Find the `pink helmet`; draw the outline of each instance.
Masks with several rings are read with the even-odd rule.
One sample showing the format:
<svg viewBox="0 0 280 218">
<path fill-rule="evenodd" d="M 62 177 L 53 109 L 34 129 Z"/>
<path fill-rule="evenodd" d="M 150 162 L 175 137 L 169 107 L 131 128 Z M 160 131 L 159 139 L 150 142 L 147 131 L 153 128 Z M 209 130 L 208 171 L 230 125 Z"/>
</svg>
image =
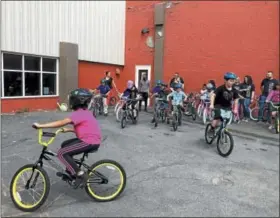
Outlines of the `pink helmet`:
<svg viewBox="0 0 280 218">
<path fill-rule="evenodd" d="M 129 80 L 127 83 L 127 88 L 130 89 L 132 88 L 134 84 L 132 80 Z"/>
</svg>

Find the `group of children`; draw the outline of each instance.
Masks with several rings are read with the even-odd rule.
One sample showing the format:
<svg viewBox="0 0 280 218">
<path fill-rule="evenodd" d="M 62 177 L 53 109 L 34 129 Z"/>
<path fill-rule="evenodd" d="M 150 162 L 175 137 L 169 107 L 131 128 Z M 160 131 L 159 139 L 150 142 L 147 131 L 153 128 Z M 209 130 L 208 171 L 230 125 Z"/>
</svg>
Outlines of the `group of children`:
<svg viewBox="0 0 280 218">
<path fill-rule="evenodd" d="M 183 105 L 183 101 L 187 99 L 187 98 L 186 94 L 182 91 L 182 85 L 179 83 L 174 84 L 172 88 L 174 89 L 174 93 L 169 89 L 165 83 L 160 80 L 157 80 L 155 86 L 152 90 L 150 97 L 155 99 L 155 106 L 157 102 L 157 98 L 160 98 L 165 100 L 165 104 L 168 104 L 169 100 L 171 100 L 172 99 L 170 108 L 172 112 L 173 106 L 173 105 L 177 105 L 183 112 L 184 110 Z M 100 85 L 95 89 L 90 91 L 95 94 L 97 90 L 100 93 L 103 98 L 104 110 L 104 114 L 108 114 L 108 108 L 107 97 L 111 89 L 106 85 L 105 80 L 101 80 Z M 131 99 L 131 100 L 135 100 L 139 94 L 139 92 L 133 81 L 129 80 L 128 82 L 127 80 L 127 86 L 123 93 L 121 95 L 122 98 Z M 128 104 L 130 105 L 134 108 L 131 109 L 134 109 L 137 102 L 133 101 Z M 99 97 L 100 95 L 96 95 L 96 97 Z M 154 122 L 154 120 L 151 121 Z"/>
<path fill-rule="evenodd" d="M 66 173 L 74 177 L 82 185 L 87 179 L 86 173 L 79 168 L 73 159 L 73 156 L 94 149 L 92 148 L 98 149 L 101 142 L 101 130 L 97 121 L 92 114 L 87 108 L 92 98 L 92 93 L 98 90 L 105 99 L 111 89 L 106 85 L 104 80 L 101 80 L 101 84 L 95 90 L 83 89 L 77 89 L 72 91 L 69 95 L 69 105 L 73 112 L 65 119 L 43 124 L 37 123 L 32 124 L 36 128 L 56 128 L 63 127 L 69 124 L 73 125 L 73 128 L 62 128 L 63 132 L 73 132 L 77 136 L 62 143 L 61 148 L 58 152 L 58 156 L 61 161 L 66 167 Z M 214 110 L 215 114 L 214 119 L 211 124 L 212 130 L 216 127 L 221 116 L 221 109 L 226 110 L 231 110 L 232 100 L 236 101 L 235 102 L 234 112 L 236 112 L 238 95 L 232 88 L 236 79 L 236 75 L 228 71 L 224 76 L 225 84 L 216 89 L 213 85 L 207 84 L 200 94 L 212 93 L 210 97 L 210 108 Z M 171 91 L 162 81 L 158 80 L 155 87 L 152 90 L 151 97 L 166 99 L 166 103 L 171 106 L 171 112 L 174 106 L 177 106 L 184 111 L 183 106 L 183 102 L 187 97 L 183 91 L 181 83 L 175 83 L 172 87 L 174 91 Z M 137 99 L 138 91 L 133 81 L 129 80 L 126 88 L 121 96 L 131 99 Z M 280 96 L 280 83 L 278 83 L 273 91 L 268 96 L 267 101 L 273 101 L 279 104 Z M 168 100 L 172 100 L 170 105 Z M 273 116 L 275 116 L 275 111 L 273 111 Z"/>
</svg>

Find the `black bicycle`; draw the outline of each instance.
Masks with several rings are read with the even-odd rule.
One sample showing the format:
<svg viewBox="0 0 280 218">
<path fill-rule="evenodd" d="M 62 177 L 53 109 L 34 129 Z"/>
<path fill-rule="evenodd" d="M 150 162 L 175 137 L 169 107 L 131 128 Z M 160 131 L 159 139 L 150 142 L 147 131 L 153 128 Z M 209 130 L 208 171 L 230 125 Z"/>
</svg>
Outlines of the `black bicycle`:
<svg viewBox="0 0 280 218">
<path fill-rule="evenodd" d="M 96 117 L 99 115 L 102 115 L 104 110 L 103 99 L 103 98 L 107 96 L 104 95 L 98 94 L 94 96 L 93 96 L 91 101 L 88 106 L 88 109 L 91 110 L 92 110 L 93 116 Z"/>
<path fill-rule="evenodd" d="M 172 126 L 174 131 L 177 131 L 179 125 L 181 125 L 182 121 L 182 115 L 181 106 L 179 105 L 173 105 L 172 118 Z"/>
<path fill-rule="evenodd" d="M 94 148 L 90 151 L 84 153 L 81 159 L 74 159 L 78 166 L 86 172 L 87 178 L 86 184 L 81 184 L 80 182 L 76 182 L 76 178 L 73 176 L 58 163 L 54 161 L 51 157 L 57 157 L 56 153 L 48 149 L 48 147 L 54 140 L 58 133 L 63 132 L 61 128 L 54 133 L 44 132 L 39 128 L 38 135 L 38 143 L 43 146 L 43 148 L 38 160 L 33 164 L 28 164 L 21 167 L 14 175 L 10 184 L 10 193 L 12 200 L 16 207 L 25 212 L 31 212 L 36 210 L 44 204 L 49 194 L 51 185 L 49 177 L 43 166 L 43 162 L 47 161 L 57 169 L 58 171 L 56 175 L 69 184 L 73 189 L 81 188 L 85 188 L 86 193 L 93 199 L 100 202 L 104 202 L 113 200 L 121 194 L 125 188 L 126 184 L 126 175 L 125 171 L 121 165 L 115 161 L 106 159 L 98 161 L 90 166 L 85 163 L 85 159 L 87 158 L 89 153 L 96 152 L 98 148 Z M 112 187 L 106 187 L 110 181 L 119 182 L 117 185 L 112 185 Z M 49 141 L 42 141 L 42 137 L 50 137 Z M 115 173 L 119 175 L 115 178 L 111 180 L 111 175 Z M 37 186 L 41 185 L 42 189 L 37 191 Z M 106 176 L 106 170 L 109 175 L 110 179 Z M 20 187 L 20 182 L 25 183 Z M 25 193 L 31 191 L 30 195 Z M 103 173 L 102 169 L 106 169 Z M 27 173 L 27 177 L 23 175 Z M 101 195 L 103 191 L 105 194 Z"/>
<path fill-rule="evenodd" d="M 127 121 L 131 120 L 133 124 L 136 124 L 138 120 L 139 112 L 137 108 L 136 107 L 136 103 L 140 100 L 138 99 L 126 99 L 126 102 L 123 109 L 122 108 L 121 123 L 121 128 L 125 128 L 127 123 Z M 134 104 L 134 108 L 133 106 Z"/>
<path fill-rule="evenodd" d="M 191 117 L 192 117 L 193 120 L 196 120 L 197 115 L 196 111 L 195 102 L 195 97 L 193 93 L 190 93 L 187 99 L 188 100 L 183 103 L 183 104 L 186 111 L 185 115 Z"/>
<path fill-rule="evenodd" d="M 154 113 L 153 117 L 155 122 L 154 121 L 154 126 L 157 127 L 160 119 L 163 124 L 166 121 L 167 117 L 167 109 L 166 104 L 168 104 L 168 102 L 162 98 L 157 98 L 156 101 L 155 110 L 154 108 Z"/>
<path fill-rule="evenodd" d="M 205 139 L 207 144 L 212 144 L 215 139 L 217 138 L 217 148 L 219 155 L 223 156 L 221 157 L 226 157 L 230 155 L 232 152 L 234 146 L 234 142 L 233 138 L 231 134 L 226 127 L 231 118 L 231 115 L 232 111 L 230 110 L 226 110 L 220 109 L 221 111 L 221 115 L 220 120 L 221 118 L 221 123 L 220 127 L 218 127 L 213 131 L 211 126 L 211 122 L 206 125 L 205 134 Z M 226 149 L 223 148 L 226 147 L 225 144 L 229 144 L 228 148 Z M 211 134 L 210 136 L 209 131 L 211 132 L 211 130 L 213 134 Z"/>
</svg>

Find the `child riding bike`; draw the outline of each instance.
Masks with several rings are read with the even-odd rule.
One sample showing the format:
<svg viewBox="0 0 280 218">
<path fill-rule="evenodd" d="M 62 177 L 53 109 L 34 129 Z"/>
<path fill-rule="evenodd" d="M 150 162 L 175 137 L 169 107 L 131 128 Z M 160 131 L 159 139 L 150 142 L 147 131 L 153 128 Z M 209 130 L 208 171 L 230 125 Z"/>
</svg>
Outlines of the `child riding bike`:
<svg viewBox="0 0 280 218">
<path fill-rule="evenodd" d="M 126 104 L 128 104 L 127 106 L 133 110 L 133 115 L 135 119 L 137 115 L 135 105 L 136 107 L 137 102 L 136 100 L 139 93 L 139 92 L 135 85 L 133 81 L 129 80 L 127 83 L 127 87 L 121 95 L 122 100 L 123 99 L 134 100 L 136 101 L 129 101 L 129 103 L 126 103 L 124 104 L 122 109 L 124 109 L 126 108 Z"/>
<path fill-rule="evenodd" d="M 272 91 L 271 90 L 266 100 L 266 103 L 272 102 L 274 104 L 272 105 L 279 106 L 280 104 L 280 81 L 277 82 L 279 83 L 276 83 Z M 277 108 L 276 108 L 271 105 L 270 106 L 270 110 L 272 119 L 271 120 L 271 126 L 270 124 L 269 129 L 272 129 L 274 125 L 274 123 L 273 125 L 277 112 Z"/>
<path fill-rule="evenodd" d="M 221 118 L 221 110 L 230 111 L 232 106 L 232 100 L 234 100 L 234 113 L 237 113 L 238 107 L 238 100 L 239 96 L 237 91 L 233 89 L 233 86 L 237 77 L 236 76 L 235 74 L 231 72 L 227 72 L 224 76 L 225 84 L 217 88 L 211 96 L 210 107 L 210 109 L 214 109 L 214 118 L 211 124 L 211 129 L 209 133 L 214 135 L 215 131 L 215 129 L 217 126 Z"/>
<path fill-rule="evenodd" d="M 101 141 L 101 131 L 97 120 L 93 117 L 91 112 L 87 109 L 92 97 L 92 93 L 86 89 L 76 89 L 71 92 L 69 96 L 69 105 L 73 112 L 65 119 L 43 124 L 38 123 L 34 123 L 33 126 L 39 129 L 44 128 L 58 128 L 70 124 L 75 128 L 62 128 L 64 133 L 68 132 L 72 132 L 76 134 L 76 137 L 65 141 L 61 144 L 61 148 L 58 152 L 58 157 L 61 162 L 66 166 L 66 172 L 72 177 L 76 178 L 76 184 L 80 185 L 87 180 L 87 176 L 85 172 L 79 169 L 79 168 L 73 159 L 73 155 L 77 155 L 91 150 L 95 148 L 98 149 L 100 145 Z"/>
<path fill-rule="evenodd" d="M 107 84 L 106 86 L 106 81 L 107 80 L 103 79 L 100 81 L 100 85 L 94 90 L 91 90 L 91 92 L 95 93 L 97 89 L 99 91 L 100 95 L 99 95 L 94 96 L 94 98 L 102 97 L 103 101 L 103 105 L 104 111 L 103 110 L 105 117 L 108 113 L 108 96 L 110 92 L 111 89 L 110 88 Z"/>
<path fill-rule="evenodd" d="M 159 98 L 163 99 L 165 104 L 165 109 L 169 108 L 168 107 L 167 95 L 171 92 L 167 89 L 167 85 L 162 82 L 161 80 L 157 80 L 156 85 L 153 89 L 152 92 L 151 98 L 155 97 L 155 100 L 154 109 L 156 108 L 158 101 Z M 152 123 L 156 122 L 155 121 L 155 118 L 153 118 L 151 122 Z"/>
<path fill-rule="evenodd" d="M 170 101 L 171 97 L 173 98 L 171 104 L 171 113 L 173 113 L 173 106 L 178 107 L 178 109 L 185 113 L 186 113 L 184 108 L 183 106 L 183 102 L 187 100 L 187 96 L 182 90 L 182 85 L 179 83 L 178 83 L 174 85 L 174 91 L 167 95 L 167 101 Z M 180 123 L 179 124 L 180 126 Z"/>
</svg>

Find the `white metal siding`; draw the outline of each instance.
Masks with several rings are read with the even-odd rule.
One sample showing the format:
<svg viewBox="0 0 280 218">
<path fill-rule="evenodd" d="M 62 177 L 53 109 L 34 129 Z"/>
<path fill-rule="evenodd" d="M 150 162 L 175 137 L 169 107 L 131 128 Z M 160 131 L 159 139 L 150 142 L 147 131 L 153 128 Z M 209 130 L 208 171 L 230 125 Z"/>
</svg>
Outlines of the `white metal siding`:
<svg viewBox="0 0 280 218">
<path fill-rule="evenodd" d="M 2 50 L 32 54 L 59 57 L 59 42 L 79 43 L 79 59 L 89 61 L 124 65 L 125 35 L 125 1 L 1 1 L 2 6 L 1 9 L 2 18 L 1 29 L 1 36 Z"/>
</svg>

